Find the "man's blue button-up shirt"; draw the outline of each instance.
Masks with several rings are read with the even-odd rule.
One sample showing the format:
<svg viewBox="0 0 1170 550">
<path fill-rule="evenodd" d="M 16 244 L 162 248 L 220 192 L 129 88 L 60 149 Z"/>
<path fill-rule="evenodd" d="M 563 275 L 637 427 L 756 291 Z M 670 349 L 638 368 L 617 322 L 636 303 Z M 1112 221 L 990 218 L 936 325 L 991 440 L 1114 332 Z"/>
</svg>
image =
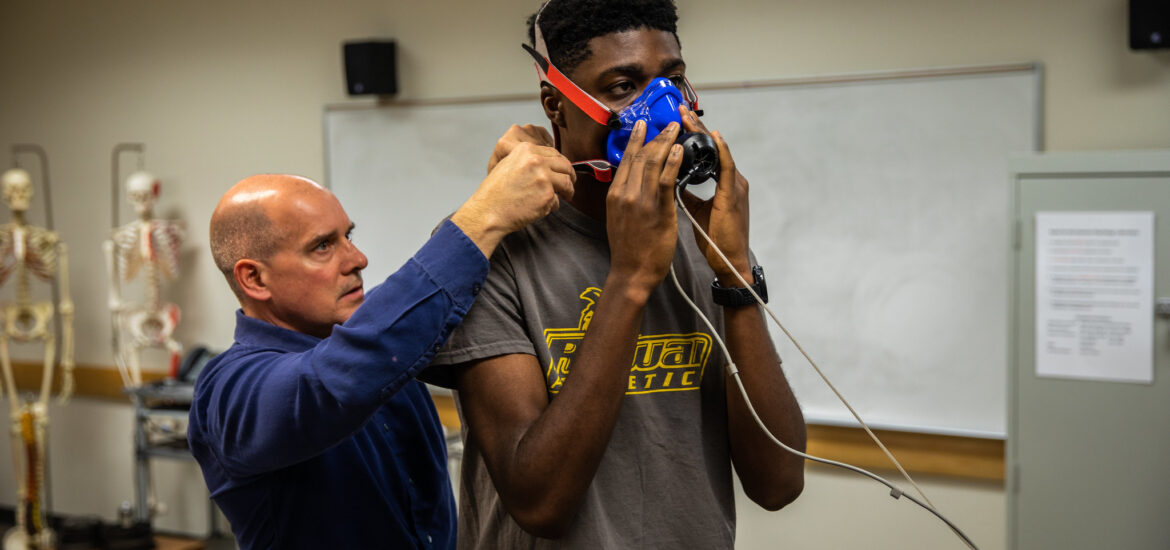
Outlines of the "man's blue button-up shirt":
<svg viewBox="0 0 1170 550">
<path fill-rule="evenodd" d="M 442 428 L 426 388 L 414 379 L 461 320 L 487 275 L 488 262 L 476 246 L 450 220 L 397 272 L 367 294 L 364 304 L 342 325 L 335 326 L 330 338 L 320 339 L 238 314 L 234 345 L 205 366 L 197 381 L 188 430 L 189 442 L 213 497 L 227 518 L 242 549 L 295 548 L 318 549 L 455 548 L 455 510 Z"/>
</svg>

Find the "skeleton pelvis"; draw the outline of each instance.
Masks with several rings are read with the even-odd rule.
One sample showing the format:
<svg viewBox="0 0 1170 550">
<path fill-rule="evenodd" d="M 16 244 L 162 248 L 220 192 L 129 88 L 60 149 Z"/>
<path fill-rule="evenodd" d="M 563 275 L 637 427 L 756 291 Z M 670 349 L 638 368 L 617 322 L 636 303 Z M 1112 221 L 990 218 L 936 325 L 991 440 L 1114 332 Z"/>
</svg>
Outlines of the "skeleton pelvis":
<svg viewBox="0 0 1170 550">
<path fill-rule="evenodd" d="M 125 312 L 123 317 L 126 328 L 135 344 L 141 347 L 147 347 L 164 346 L 170 338 L 179 320 L 180 310 L 175 304 L 168 303 L 156 310 L 149 310 L 145 308 L 135 309 Z"/>
<path fill-rule="evenodd" d="M 53 317 L 53 304 L 46 302 L 27 304 L 10 304 L 3 306 L 5 335 L 17 341 L 28 341 L 45 339 L 48 333 L 48 326 Z"/>
</svg>

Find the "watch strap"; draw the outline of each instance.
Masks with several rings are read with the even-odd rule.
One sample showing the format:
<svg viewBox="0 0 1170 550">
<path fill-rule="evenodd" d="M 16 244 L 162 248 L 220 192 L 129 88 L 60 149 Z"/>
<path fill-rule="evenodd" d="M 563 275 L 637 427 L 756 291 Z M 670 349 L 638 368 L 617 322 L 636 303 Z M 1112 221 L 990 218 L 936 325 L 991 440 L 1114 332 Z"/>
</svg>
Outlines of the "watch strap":
<svg viewBox="0 0 1170 550">
<path fill-rule="evenodd" d="M 720 286 L 717 279 L 712 284 L 712 298 L 716 304 L 727 307 L 741 307 L 756 304 L 756 299 L 747 288 L 729 288 Z M 764 303 L 768 302 L 767 288 L 762 266 L 752 265 L 753 282 L 751 287 Z"/>
</svg>

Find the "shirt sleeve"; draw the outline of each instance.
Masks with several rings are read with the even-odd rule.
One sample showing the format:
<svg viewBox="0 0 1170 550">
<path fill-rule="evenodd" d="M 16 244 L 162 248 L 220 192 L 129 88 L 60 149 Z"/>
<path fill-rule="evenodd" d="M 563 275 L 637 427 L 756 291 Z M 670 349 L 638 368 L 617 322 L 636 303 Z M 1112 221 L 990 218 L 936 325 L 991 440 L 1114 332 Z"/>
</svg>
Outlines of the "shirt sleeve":
<svg viewBox="0 0 1170 550">
<path fill-rule="evenodd" d="M 509 243 L 511 235 L 492 257 L 491 266 L 481 293 L 461 324 L 454 330 L 446 344 L 434 357 L 429 367 L 419 377 L 428 383 L 455 389 L 455 371 L 459 365 L 506 354 L 523 354 L 536 355 L 535 347 L 527 332 L 523 307 Z"/>
<path fill-rule="evenodd" d="M 235 476 L 255 475 L 300 462 L 319 454 L 359 429 L 384 402 L 411 380 L 426 365 L 470 307 L 486 275 L 488 263 L 476 246 L 452 223 L 447 221 L 406 264 L 367 294 L 365 301 L 343 325 L 335 326 L 331 336 L 300 353 L 257 347 L 226 353 L 227 357 L 197 393 L 197 405 L 205 411 L 204 426 L 223 466 Z"/>
</svg>

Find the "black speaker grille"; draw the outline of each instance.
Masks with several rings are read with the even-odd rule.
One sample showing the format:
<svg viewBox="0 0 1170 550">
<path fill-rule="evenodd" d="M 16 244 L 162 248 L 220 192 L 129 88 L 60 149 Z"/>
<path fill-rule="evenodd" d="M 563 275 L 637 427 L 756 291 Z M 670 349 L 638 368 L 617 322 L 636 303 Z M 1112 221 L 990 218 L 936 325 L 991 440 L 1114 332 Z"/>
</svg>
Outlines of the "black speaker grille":
<svg viewBox="0 0 1170 550">
<path fill-rule="evenodd" d="M 1135 50 L 1146 49 L 1159 49 L 1170 48 L 1170 0 L 1129 0 L 1129 31 L 1130 48 Z"/>
<path fill-rule="evenodd" d="M 364 41 L 362 42 L 348 42 L 343 45 L 347 90 L 350 95 L 379 95 L 394 94 L 398 92 L 395 56 L 395 41 Z"/>
</svg>

